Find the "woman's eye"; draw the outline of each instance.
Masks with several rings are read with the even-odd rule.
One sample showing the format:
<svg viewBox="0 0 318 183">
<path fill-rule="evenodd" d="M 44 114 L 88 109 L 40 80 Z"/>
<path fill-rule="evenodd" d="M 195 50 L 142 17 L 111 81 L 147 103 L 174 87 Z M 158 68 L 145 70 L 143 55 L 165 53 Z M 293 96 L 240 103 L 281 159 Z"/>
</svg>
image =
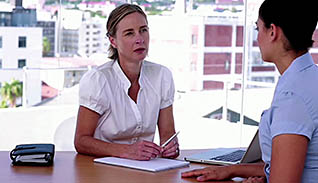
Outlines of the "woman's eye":
<svg viewBox="0 0 318 183">
<path fill-rule="evenodd" d="M 128 32 L 124 35 L 129 36 L 133 34 L 134 33 L 130 32 Z"/>
<path fill-rule="evenodd" d="M 148 32 L 148 30 L 149 29 L 145 28 L 140 31 L 142 32 Z"/>
<path fill-rule="evenodd" d="M 256 21 L 254 26 L 256 27 L 254 29 L 257 31 L 259 31 L 258 25 Z"/>
</svg>

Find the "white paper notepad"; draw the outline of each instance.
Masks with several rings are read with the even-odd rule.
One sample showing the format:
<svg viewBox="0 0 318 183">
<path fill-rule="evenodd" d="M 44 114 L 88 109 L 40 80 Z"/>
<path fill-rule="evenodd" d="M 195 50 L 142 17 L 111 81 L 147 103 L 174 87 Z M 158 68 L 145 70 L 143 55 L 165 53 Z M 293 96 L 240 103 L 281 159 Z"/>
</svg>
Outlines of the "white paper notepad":
<svg viewBox="0 0 318 183">
<path fill-rule="evenodd" d="M 142 170 L 147 171 L 155 172 L 165 170 L 177 168 L 187 166 L 189 165 L 189 162 L 178 160 L 171 159 L 159 158 L 152 159 L 148 161 L 143 161 L 126 159 L 113 157 L 105 157 L 103 158 L 98 158 L 94 159 L 94 162 L 107 164 L 110 165 L 114 165 L 118 166 L 125 167 Z"/>
</svg>

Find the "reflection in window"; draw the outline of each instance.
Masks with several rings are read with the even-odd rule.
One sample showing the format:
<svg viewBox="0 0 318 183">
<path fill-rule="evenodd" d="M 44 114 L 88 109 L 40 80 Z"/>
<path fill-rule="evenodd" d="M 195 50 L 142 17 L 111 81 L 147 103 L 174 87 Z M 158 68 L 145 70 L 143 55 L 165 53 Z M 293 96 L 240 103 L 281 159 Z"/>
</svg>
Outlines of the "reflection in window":
<svg viewBox="0 0 318 183">
<path fill-rule="evenodd" d="M 19 38 L 18 47 L 21 48 L 25 48 L 26 46 L 26 37 L 24 36 L 20 36 Z"/>
<path fill-rule="evenodd" d="M 18 68 L 24 68 L 22 67 L 26 66 L 26 59 L 19 59 L 18 62 Z"/>
</svg>

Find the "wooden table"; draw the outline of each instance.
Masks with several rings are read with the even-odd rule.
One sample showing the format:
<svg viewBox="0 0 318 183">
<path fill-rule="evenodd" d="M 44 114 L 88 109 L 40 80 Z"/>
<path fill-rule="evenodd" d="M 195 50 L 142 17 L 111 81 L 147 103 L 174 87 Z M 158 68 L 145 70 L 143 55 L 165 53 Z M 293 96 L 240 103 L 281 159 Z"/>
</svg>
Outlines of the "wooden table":
<svg viewBox="0 0 318 183">
<path fill-rule="evenodd" d="M 196 163 L 191 163 L 189 167 L 168 170 L 155 173 L 108 165 L 96 163 L 93 162 L 94 157 L 77 154 L 76 152 L 66 151 L 57 151 L 54 160 L 54 165 L 49 167 L 14 166 L 12 166 L 8 151 L 0 151 L 0 183 L 114 183 L 181 183 L 196 182 L 195 178 L 181 178 L 181 173 L 188 170 L 206 167 L 211 165 L 200 164 Z M 179 159 L 183 159 L 184 156 L 195 153 L 201 150 L 182 150 Z M 232 181 L 222 181 L 222 183 L 229 182 L 234 182 Z"/>
</svg>

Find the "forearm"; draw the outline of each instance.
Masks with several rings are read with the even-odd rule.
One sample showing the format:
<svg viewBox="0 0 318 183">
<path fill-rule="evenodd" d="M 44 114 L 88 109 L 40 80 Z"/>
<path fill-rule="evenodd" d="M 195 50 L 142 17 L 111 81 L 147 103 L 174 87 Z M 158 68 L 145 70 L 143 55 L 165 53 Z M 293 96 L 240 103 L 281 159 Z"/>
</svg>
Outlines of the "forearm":
<svg viewBox="0 0 318 183">
<path fill-rule="evenodd" d="M 118 157 L 124 157 L 124 153 L 128 147 L 128 145 L 126 144 L 118 144 L 105 142 L 90 136 L 80 136 L 82 137 L 77 137 L 75 140 L 75 147 L 78 153 L 94 156 L 99 157 L 111 156 Z"/>
<path fill-rule="evenodd" d="M 252 163 L 246 164 L 232 165 L 230 168 L 231 174 L 232 176 L 230 177 L 241 177 L 245 178 L 255 176 L 265 176 L 264 169 L 264 163 L 262 162 L 258 162 L 260 163 Z"/>
</svg>

